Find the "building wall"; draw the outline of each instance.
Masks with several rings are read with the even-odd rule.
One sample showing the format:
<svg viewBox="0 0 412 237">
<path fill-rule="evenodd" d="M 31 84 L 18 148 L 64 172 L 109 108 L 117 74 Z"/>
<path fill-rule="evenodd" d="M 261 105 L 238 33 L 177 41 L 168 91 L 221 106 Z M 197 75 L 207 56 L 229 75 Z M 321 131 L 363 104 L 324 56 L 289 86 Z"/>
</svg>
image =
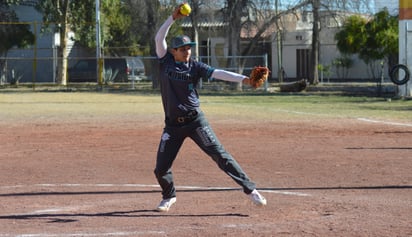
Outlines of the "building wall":
<svg viewBox="0 0 412 237">
<path fill-rule="evenodd" d="M 408 0 L 399 0 L 400 11 L 399 30 L 399 63 L 407 66 L 412 73 L 412 13 L 412 2 Z M 399 90 L 398 95 L 401 96 L 406 96 L 410 97 L 412 94 L 412 79 L 410 79 L 406 84 L 399 86 Z"/>
<path fill-rule="evenodd" d="M 41 13 L 35 10 L 33 6 L 28 6 L 18 5 L 13 7 L 20 21 L 30 23 L 31 27 L 31 31 L 35 34 L 36 39 L 36 43 L 27 49 L 11 49 L 8 54 L 8 76 L 10 80 L 12 68 L 18 74 L 22 76 L 20 82 L 56 82 L 57 64 L 57 48 L 59 47 L 60 39 L 58 34 L 50 31 L 41 32 L 42 24 L 43 21 Z M 70 53 L 74 45 L 73 41 L 69 40 L 67 47 L 70 57 L 78 57 L 82 53 Z M 69 60 L 72 65 L 74 60 Z M 71 31 L 68 36 L 73 35 Z M 54 27 L 51 23 L 50 28 Z"/>
<path fill-rule="evenodd" d="M 283 61 L 282 65 L 288 78 L 298 80 L 298 69 L 296 52 L 300 49 L 306 49 L 310 50 L 311 46 L 312 33 L 311 30 L 301 30 L 284 33 L 283 46 L 283 51 L 282 55 Z M 342 56 L 336 46 L 336 42 L 334 41 L 334 37 L 336 30 L 332 28 L 326 28 L 321 30 L 320 41 L 320 46 L 319 63 L 325 66 L 330 66 L 330 75 L 323 75 L 323 79 L 330 79 L 335 80 L 340 79 L 345 73 L 339 72 L 337 68 L 332 66 L 334 60 Z M 369 67 L 360 59 L 355 55 L 350 58 L 353 60 L 353 66 L 348 70 L 346 79 L 359 80 L 369 80 L 372 78 L 380 78 L 381 72 L 381 68 L 379 62 L 376 62 L 373 69 Z M 271 65 L 272 75 L 277 78 L 278 72 L 278 60 L 277 55 L 278 53 L 276 37 L 274 36 L 272 41 L 273 43 L 271 53 L 273 57 Z M 384 74 L 385 80 L 388 80 L 388 73 L 387 66 L 385 63 L 384 68 Z M 318 79 L 321 81 L 322 77 Z M 322 76 L 319 72 L 320 77 Z"/>
<path fill-rule="evenodd" d="M 30 6 L 14 6 L 15 11 L 21 23 L 22 22 L 30 22 L 32 31 L 35 35 L 36 39 L 36 44 L 27 49 L 13 49 L 8 52 L 8 72 L 10 78 L 12 68 L 16 72 L 14 73 L 22 76 L 20 82 L 53 82 L 53 52 L 54 34 L 47 32 L 41 32 L 42 15 Z"/>
</svg>

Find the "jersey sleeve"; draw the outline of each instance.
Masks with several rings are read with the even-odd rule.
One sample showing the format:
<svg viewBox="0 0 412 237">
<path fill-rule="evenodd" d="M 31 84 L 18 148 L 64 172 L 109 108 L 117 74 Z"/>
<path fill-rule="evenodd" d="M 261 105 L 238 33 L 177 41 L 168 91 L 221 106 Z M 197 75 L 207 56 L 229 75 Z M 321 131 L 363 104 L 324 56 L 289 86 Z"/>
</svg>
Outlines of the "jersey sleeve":
<svg viewBox="0 0 412 237">
<path fill-rule="evenodd" d="M 226 81 L 233 82 L 241 82 L 248 77 L 237 73 L 232 72 L 219 69 L 215 69 L 213 72 L 213 74 L 211 76 L 212 78 Z"/>
<path fill-rule="evenodd" d="M 163 24 L 159 29 L 155 37 L 156 51 L 158 58 L 161 58 L 165 56 L 167 52 L 167 48 L 166 37 L 171 26 L 174 22 L 173 18 L 171 15 Z"/>
<path fill-rule="evenodd" d="M 201 62 L 195 61 L 198 73 L 198 77 L 205 78 L 203 79 L 208 79 L 212 77 L 212 75 L 215 70 L 215 68 L 210 66 L 206 64 Z"/>
</svg>

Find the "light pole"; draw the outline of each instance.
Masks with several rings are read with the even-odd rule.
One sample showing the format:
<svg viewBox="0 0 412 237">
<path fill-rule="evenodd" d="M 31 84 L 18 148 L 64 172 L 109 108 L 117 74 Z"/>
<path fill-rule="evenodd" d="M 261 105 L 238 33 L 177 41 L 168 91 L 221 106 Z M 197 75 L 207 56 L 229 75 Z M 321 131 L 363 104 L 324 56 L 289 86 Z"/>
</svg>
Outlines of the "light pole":
<svg viewBox="0 0 412 237">
<path fill-rule="evenodd" d="M 96 8 L 96 66 L 97 64 L 96 70 L 97 78 L 97 82 L 100 86 L 102 83 L 102 78 L 103 64 L 103 60 L 101 54 L 101 44 L 100 23 L 100 0 L 96 0 L 96 4 L 95 2 Z"/>
</svg>

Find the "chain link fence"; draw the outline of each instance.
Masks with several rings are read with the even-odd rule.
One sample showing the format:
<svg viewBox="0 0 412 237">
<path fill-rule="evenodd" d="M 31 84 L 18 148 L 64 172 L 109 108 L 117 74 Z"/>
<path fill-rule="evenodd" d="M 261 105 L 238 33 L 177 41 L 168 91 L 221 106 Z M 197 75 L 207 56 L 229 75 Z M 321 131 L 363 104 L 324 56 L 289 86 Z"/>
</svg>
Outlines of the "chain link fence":
<svg viewBox="0 0 412 237">
<path fill-rule="evenodd" d="M 38 48 L 35 53 L 32 49 L 14 49 L 12 55 L 14 56 L 0 58 L 2 65 L 0 73 L 0 85 L 5 86 L 10 85 L 27 84 L 35 86 L 46 85 L 59 85 L 60 81 L 58 77 L 58 67 L 60 58 L 57 57 L 57 53 L 55 48 Z M 151 83 L 153 88 L 157 88 L 158 68 L 158 61 L 156 57 L 136 57 L 126 56 L 122 57 L 104 56 L 103 85 L 117 85 L 127 88 L 134 89 L 140 83 Z M 197 60 L 205 63 L 213 67 L 248 75 L 254 66 L 261 65 L 268 66 L 267 55 L 258 55 L 256 56 L 238 56 L 234 57 L 216 56 L 202 56 L 196 57 Z M 89 85 L 98 84 L 96 65 L 99 61 L 94 57 L 75 56 L 77 57 L 68 57 L 67 86 L 79 86 L 86 83 Z M 200 88 L 207 84 L 212 84 L 211 79 L 204 78 L 200 84 Z M 214 87 L 219 84 L 221 88 L 231 83 L 215 83 Z"/>
</svg>

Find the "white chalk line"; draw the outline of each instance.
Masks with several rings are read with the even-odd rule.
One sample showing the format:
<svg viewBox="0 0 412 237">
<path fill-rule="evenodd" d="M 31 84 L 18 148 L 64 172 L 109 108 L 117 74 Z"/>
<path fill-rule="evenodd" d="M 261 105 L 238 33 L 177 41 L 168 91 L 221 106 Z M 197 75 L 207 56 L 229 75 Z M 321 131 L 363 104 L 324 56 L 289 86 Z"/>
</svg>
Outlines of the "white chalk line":
<svg viewBox="0 0 412 237">
<path fill-rule="evenodd" d="M 163 231 L 141 231 L 127 232 L 119 231 L 121 232 L 93 233 L 87 233 L 81 232 L 77 233 L 57 234 L 45 233 L 23 234 L 0 234 L 0 237 L 69 237 L 79 237 L 77 236 L 89 237 L 102 236 L 100 237 L 111 236 L 128 236 L 151 235 L 164 235 L 167 233 Z M 23 189 L 39 187 L 61 188 L 64 187 L 126 187 L 149 188 L 160 188 L 160 185 L 150 184 L 82 184 L 57 184 L 46 183 L 42 184 L 20 185 L 0 186 L 0 190 L 3 189 Z M 192 186 L 176 186 L 177 189 L 186 190 L 233 190 L 242 189 L 231 187 L 214 187 Z M 61 212 L 64 211 L 72 211 L 76 209 L 76 207 L 64 207 L 60 208 L 51 208 L 47 209 L 37 210 L 28 214 L 27 213 L 23 214 L 21 213 L 17 215 L 41 214 Z M 273 193 L 287 195 L 306 197 L 312 195 L 305 193 L 284 191 L 272 190 L 263 190 L 259 189 L 260 192 L 269 193 Z"/>
<path fill-rule="evenodd" d="M 306 112 L 293 110 L 277 109 L 273 109 L 276 111 L 287 113 L 294 114 L 305 115 L 322 116 L 331 116 L 327 114 L 316 113 L 310 112 Z"/>
<path fill-rule="evenodd" d="M 107 184 L 109 183 L 103 184 L 54 184 L 48 183 L 50 184 L 45 183 L 45 184 L 20 185 L 4 186 L 0 186 L 0 190 L 3 189 L 29 189 L 35 187 L 48 187 L 52 188 L 71 187 L 124 187 L 147 188 L 160 188 L 160 186 L 155 184 Z M 217 187 L 195 186 L 176 186 L 176 189 L 187 190 L 234 190 L 240 188 L 228 187 Z M 283 191 L 277 190 L 266 190 L 269 188 L 265 188 L 265 190 L 258 190 L 261 192 L 281 194 L 285 195 L 300 196 L 304 197 L 305 196 L 311 196 L 310 194 L 298 192 Z M 277 188 L 272 188 L 275 189 Z"/>
<path fill-rule="evenodd" d="M 352 117 L 353 120 L 354 119 L 365 122 L 382 124 L 389 125 L 397 126 L 401 126 L 412 127 L 412 124 L 410 123 L 402 123 L 398 122 L 384 121 L 371 119 L 359 117 L 355 117 L 355 118 Z M 308 112 L 296 111 L 292 110 L 276 109 L 276 111 L 287 113 L 296 114 L 308 115 L 317 116 L 330 116 L 332 115 L 319 113 Z M 336 117 L 340 118 L 343 116 L 338 116 Z M 347 118 L 351 118 L 351 117 L 349 117 Z"/>
<path fill-rule="evenodd" d="M 388 121 L 384 121 L 376 120 L 365 118 L 357 118 L 357 120 L 370 123 L 375 123 L 388 125 L 401 126 L 412 127 L 412 124 L 406 123 L 392 122 Z"/>
</svg>

